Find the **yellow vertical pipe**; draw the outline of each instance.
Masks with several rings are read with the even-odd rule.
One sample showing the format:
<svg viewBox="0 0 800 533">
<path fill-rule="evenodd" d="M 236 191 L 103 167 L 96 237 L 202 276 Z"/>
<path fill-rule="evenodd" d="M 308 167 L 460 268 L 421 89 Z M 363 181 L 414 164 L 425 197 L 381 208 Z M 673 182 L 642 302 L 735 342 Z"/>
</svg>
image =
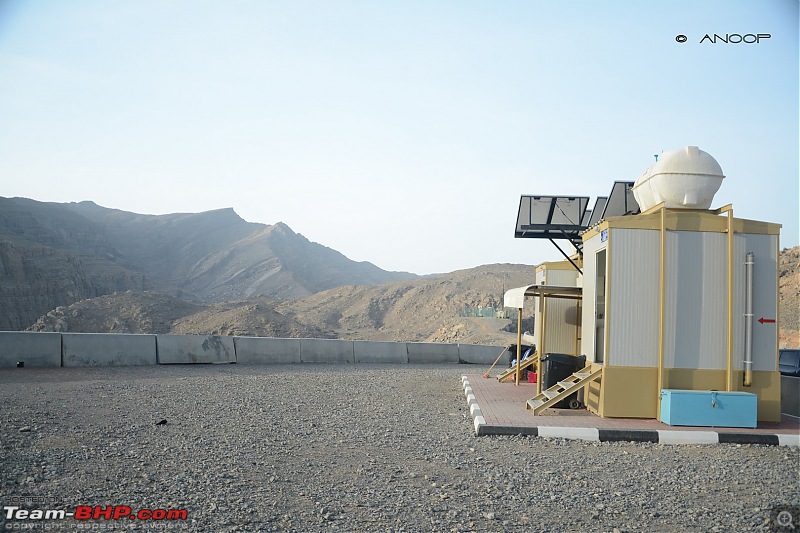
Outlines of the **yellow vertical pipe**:
<svg viewBox="0 0 800 533">
<path fill-rule="evenodd" d="M 522 313 L 523 309 L 519 307 L 518 311 L 517 338 L 517 358 L 516 363 L 515 384 L 519 386 L 520 376 L 521 345 L 522 325 Z"/>
<path fill-rule="evenodd" d="M 726 391 L 733 391 L 733 343 L 734 339 L 733 335 L 734 331 L 733 325 L 734 269 L 734 251 L 733 212 L 732 205 L 727 208 L 727 223 L 728 265 L 728 288 L 727 347 Z"/>
<path fill-rule="evenodd" d="M 540 294 L 538 301 L 536 326 L 538 329 L 539 346 L 537 346 L 536 353 L 537 360 L 536 364 L 537 372 L 537 378 L 536 393 L 537 395 L 541 394 L 542 373 L 541 364 L 541 354 L 543 353 L 544 345 L 544 326 L 545 322 L 544 317 L 544 297 Z"/>
<path fill-rule="evenodd" d="M 660 261 L 659 284 L 659 336 L 658 359 L 657 384 L 657 404 L 656 417 L 660 419 L 661 405 L 661 390 L 663 389 L 664 359 L 665 310 L 666 264 L 666 211 L 665 204 L 662 204 L 660 212 Z"/>
</svg>

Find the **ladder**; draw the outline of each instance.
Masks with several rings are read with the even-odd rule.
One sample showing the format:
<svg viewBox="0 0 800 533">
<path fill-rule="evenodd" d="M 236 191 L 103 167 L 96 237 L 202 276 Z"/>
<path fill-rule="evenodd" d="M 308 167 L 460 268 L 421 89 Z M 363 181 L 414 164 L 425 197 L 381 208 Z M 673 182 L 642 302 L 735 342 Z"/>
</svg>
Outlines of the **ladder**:
<svg viewBox="0 0 800 533">
<path fill-rule="evenodd" d="M 603 366 L 592 372 L 590 363 L 589 365 L 564 380 L 549 388 L 527 402 L 527 409 L 532 410 L 534 415 L 538 415 L 548 408 L 580 389 L 588 383 L 601 377 Z"/>
<path fill-rule="evenodd" d="M 515 364 L 509 368 L 498 374 L 497 379 L 501 382 L 510 377 L 513 377 L 515 374 L 517 369 L 517 365 Z M 534 365 L 538 359 L 533 352 L 527 359 L 523 359 L 520 363 L 520 372 Z"/>
</svg>

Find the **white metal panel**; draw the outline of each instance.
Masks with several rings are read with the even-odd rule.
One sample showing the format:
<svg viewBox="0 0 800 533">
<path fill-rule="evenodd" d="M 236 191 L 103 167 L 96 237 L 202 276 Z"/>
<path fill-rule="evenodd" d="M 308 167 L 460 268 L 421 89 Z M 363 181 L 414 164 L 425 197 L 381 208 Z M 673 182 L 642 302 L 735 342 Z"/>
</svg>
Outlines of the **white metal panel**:
<svg viewBox="0 0 800 533">
<path fill-rule="evenodd" d="M 744 347 L 745 311 L 744 303 L 745 295 L 745 268 L 744 264 L 747 252 L 754 252 L 753 285 L 753 371 L 775 371 L 777 362 L 777 322 L 759 322 L 759 319 L 777 320 L 778 293 L 778 236 L 762 234 L 735 234 L 734 242 L 734 368 L 743 370 Z"/>
<path fill-rule="evenodd" d="M 664 337 L 664 364 L 666 368 L 725 369 L 727 362 L 727 235 L 720 233 L 689 231 L 667 231 L 666 269 L 666 309 Z"/>
<path fill-rule="evenodd" d="M 656 367 L 658 363 L 660 232 L 651 230 L 623 229 L 614 228 L 610 235 L 611 246 L 609 295 L 607 313 L 607 333 L 609 340 L 608 366 Z"/>
<path fill-rule="evenodd" d="M 588 361 L 594 362 L 595 358 L 594 341 L 594 327 L 595 323 L 594 306 L 596 291 L 595 285 L 596 271 L 595 256 L 599 248 L 605 248 L 606 243 L 601 242 L 600 235 L 598 234 L 584 242 L 583 253 L 584 258 L 583 273 L 584 287 L 583 285 L 582 312 L 581 354 L 586 355 Z"/>
</svg>

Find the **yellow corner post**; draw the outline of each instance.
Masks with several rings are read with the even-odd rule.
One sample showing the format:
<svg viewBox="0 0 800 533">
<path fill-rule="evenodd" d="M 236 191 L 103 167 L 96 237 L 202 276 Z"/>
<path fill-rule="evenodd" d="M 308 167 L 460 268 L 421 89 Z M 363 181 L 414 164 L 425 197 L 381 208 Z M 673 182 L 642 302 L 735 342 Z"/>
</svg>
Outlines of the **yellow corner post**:
<svg viewBox="0 0 800 533">
<path fill-rule="evenodd" d="M 520 379 L 521 350 L 522 321 L 522 313 L 523 309 L 519 307 L 518 311 L 517 336 L 517 358 L 516 362 L 515 383 L 517 385 L 519 385 Z"/>
</svg>

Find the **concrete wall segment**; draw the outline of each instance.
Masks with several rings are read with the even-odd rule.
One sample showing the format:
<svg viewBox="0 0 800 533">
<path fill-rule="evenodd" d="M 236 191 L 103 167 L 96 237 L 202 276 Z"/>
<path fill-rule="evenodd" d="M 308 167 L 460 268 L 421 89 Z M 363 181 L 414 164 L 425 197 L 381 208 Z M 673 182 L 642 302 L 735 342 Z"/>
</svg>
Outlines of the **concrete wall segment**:
<svg viewBox="0 0 800 533">
<path fill-rule="evenodd" d="M 234 337 L 234 344 L 236 352 L 236 362 L 246 364 L 277 364 L 300 363 L 300 339 L 286 338 L 244 337 Z"/>
<path fill-rule="evenodd" d="M 237 363 L 233 337 L 225 336 L 183 335 L 157 335 L 158 364 L 220 363 Z"/>
<path fill-rule="evenodd" d="M 1 331 L 0 336 L 0 368 L 15 368 L 18 362 L 22 362 L 24 367 L 41 368 L 59 367 L 62 365 L 61 358 L 61 333 L 42 333 L 11 331 Z"/>
<path fill-rule="evenodd" d="M 398 342 L 358 341 L 353 341 L 354 351 L 354 361 L 357 363 L 408 363 L 408 351 L 406 343 Z"/>
<path fill-rule="evenodd" d="M 61 333 L 63 367 L 105 366 L 132 366 L 155 365 L 157 361 L 156 350 L 156 336 L 144 334 L 74 333 Z"/>
</svg>

